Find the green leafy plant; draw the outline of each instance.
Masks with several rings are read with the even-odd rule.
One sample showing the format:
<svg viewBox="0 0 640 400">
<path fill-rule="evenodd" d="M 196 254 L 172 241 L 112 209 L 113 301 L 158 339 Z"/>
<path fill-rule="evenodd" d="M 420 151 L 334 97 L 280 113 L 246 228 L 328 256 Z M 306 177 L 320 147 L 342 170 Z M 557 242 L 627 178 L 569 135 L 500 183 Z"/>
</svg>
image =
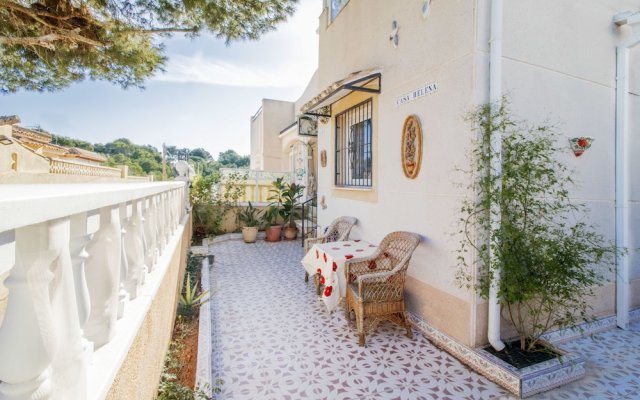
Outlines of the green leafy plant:
<svg viewBox="0 0 640 400">
<path fill-rule="evenodd" d="M 299 219 L 301 214 L 301 209 L 299 203 L 299 201 L 303 194 L 304 186 L 293 183 L 285 183 L 282 194 L 282 199 L 283 199 L 281 211 L 281 215 L 284 219 L 284 223 L 290 227 L 295 227 L 295 219 Z"/>
<path fill-rule="evenodd" d="M 187 255 L 186 271 L 189 275 L 193 276 L 197 279 L 199 278 L 200 270 L 203 256 L 194 256 L 190 250 Z"/>
<path fill-rule="evenodd" d="M 553 328 L 564 328 L 591 320 L 589 299 L 597 285 L 602 284 L 618 250 L 591 226 L 582 221 L 587 211 L 585 206 L 571 201 L 569 188 L 573 183 L 572 174 L 560 160 L 560 153 L 563 149 L 557 146 L 557 134 L 548 126 L 533 127 L 511 119 L 504 100 L 500 107 L 485 105 L 468 117 L 480 134 L 471 151 L 472 168 L 467 171 L 470 197 L 464 202 L 461 211 L 461 239 L 458 257 L 460 269 L 457 277 L 460 284 L 475 288 L 482 298 L 488 298 L 490 286 L 500 270 L 498 295 L 504 317 L 509 320 L 517 332 L 522 349 L 532 350 L 539 342 L 542 335 Z M 491 147 L 493 135 L 502 135 L 501 150 Z M 492 173 L 492 161 L 501 160 L 502 175 Z M 476 265 L 468 259 L 475 259 L 479 263 L 477 277 L 473 273 Z"/>
<path fill-rule="evenodd" d="M 188 272 L 183 293 L 180 295 L 178 311 L 180 315 L 187 316 L 192 316 L 197 308 L 206 303 L 211 299 L 207 297 L 209 290 L 199 293 L 198 292 L 197 281 L 191 286 L 191 276 Z"/>
<path fill-rule="evenodd" d="M 279 209 L 275 206 L 270 206 L 265 209 L 265 210 L 262 215 L 262 223 L 265 228 L 267 228 L 270 226 L 275 225 L 277 224 L 277 220 L 279 216 Z"/>
<path fill-rule="evenodd" d="M 267 199 L 271 202 L 269 206 L 270 209 L 274 209 L 277 211 L 270 211 L 278 216 L 282 217 L 284 224 L 295 228 L 295 219 L 299 217 L 299 200 L 302 196 L 304 186 L 295 183 L 285 182 L 283 177 L 279 177 L 272 183 L 272 187 L 269 191 L 270 195 Z"/>
<path fill-rule="evenodd" d="M 238 209 L 238 202 L 245 193 L 245 184 L 247 177 L 246 171 L 235 171 L 222 177 L 221 181 L 215 186 L 215 176 L 201 177 L 203 176 L 196 176 L 192 183 L 190 196 L 193 207 L 193 218 L 194 236 L 200 238 L 208 236 L 212 234 L 215 235 L 225 232 L 223 224 L 228 213 Z M 236 214 L 236 225 L 238 225 L 237 216 Z"/>
<path fill-rule="evenodd" d="M 259 226 L 260 222 L 260 210 L 254 207 L 250 201 L 247 207 L 243 209 L 238 213 L 238 217 L 239 221 L 247 227 L 255 227 Z"/>
</svg>

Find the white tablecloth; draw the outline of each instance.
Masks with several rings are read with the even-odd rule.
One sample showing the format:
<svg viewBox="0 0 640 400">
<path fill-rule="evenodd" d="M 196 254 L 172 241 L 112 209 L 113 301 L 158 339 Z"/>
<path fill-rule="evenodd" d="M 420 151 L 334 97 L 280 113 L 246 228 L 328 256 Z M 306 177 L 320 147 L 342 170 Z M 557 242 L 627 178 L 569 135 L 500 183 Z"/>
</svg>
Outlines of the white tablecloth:
<svg viewBox="0 0 640 400">
<path fill-rule="evenodd" d="M 365 258 L 371 255 L 377 247 L 365 241 L 357 240 L 352 241 L 334 242 L 314 245 L 304 257 L 301 262 L 307 272 L 312 276 L 318 272 L 320 275 L 320 283 L 325 286 L 321 297 L 325 303 L 330 312 L 337 307 L 341 298 L 346 295 L 346 286 L 347 282 L 344 273 L 344 266 L 347 259 L 352 259 Z"/>
</svg>

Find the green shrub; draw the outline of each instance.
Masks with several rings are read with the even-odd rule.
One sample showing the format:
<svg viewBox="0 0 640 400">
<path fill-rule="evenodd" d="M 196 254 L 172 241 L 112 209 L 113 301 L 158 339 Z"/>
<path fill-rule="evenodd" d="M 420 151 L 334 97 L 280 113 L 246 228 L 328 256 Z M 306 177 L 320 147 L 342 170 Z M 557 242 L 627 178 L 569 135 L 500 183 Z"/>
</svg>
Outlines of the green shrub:
<svg viewBox="0 0 640 400">
<path fill-rule="evenodd" d="M 614 265 L 614 258 L 618 250 L 590 225 L 584 222 L 587 210 L 584 205 L 571 202 L 569 187 L 573 184 L 572 173 L 561 161 L 561 153 L 567 148 L 558 145 L 559 136 L 548 126 L 532 127 L 512 119 L 503 102 L 500 107 L 483 106 L 469 117 L 480 133 L 472 151 L 473 166 L 467 172 L 470 196 L 461 207 L 461 240 L 458 258 L 460 265 L 459 284 L 475 288 L 481 296 L 486 299 L 496 272 L 500 271 L 498 296 L 503 315 L 511 321 L 520 338 L 522 348 L 533 349 L 543 334 L 553 328 L 567 328 L 591 320 L 588 298 L 594 295 L 594 288 L 604 282 L 606 272 Z M 502 135 L 502 149 L 492 148 L 492 137 L 498 134 Z M 479 263 L 478 276 L 474 276 L 469 252 Z M 496 174 L 492 161 L 499 160 L 501 152 L 501 174 Z"/>
</svg>

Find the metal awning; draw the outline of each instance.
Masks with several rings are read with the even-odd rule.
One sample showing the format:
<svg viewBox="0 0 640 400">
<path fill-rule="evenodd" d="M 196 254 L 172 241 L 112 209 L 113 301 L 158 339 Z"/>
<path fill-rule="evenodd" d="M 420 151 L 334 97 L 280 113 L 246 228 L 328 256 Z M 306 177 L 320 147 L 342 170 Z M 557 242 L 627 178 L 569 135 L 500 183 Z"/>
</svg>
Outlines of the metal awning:
<svg viewBox="0 0 640 400">
<path fill-rule="evenodd" d="M 379 69 L 370 69 L 353 72 L 346 77 L 333 83 L 309 101 L 302 106 L 300 111 L 304 114 L 322 117 L 330 117 L 332 113 L 320 110 L 327 107 L 354 92 L 381 93 L 381 73 Z"/>
</svg>

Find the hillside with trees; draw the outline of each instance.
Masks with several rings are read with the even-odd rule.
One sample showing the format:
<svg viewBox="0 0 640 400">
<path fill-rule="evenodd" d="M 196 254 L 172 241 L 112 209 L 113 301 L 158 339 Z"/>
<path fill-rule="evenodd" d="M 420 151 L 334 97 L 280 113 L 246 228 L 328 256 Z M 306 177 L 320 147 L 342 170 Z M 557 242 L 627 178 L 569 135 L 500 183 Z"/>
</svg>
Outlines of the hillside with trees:
<svg viewBox="0 0 640 400">
<path fill-rule="evenodd" d="M 140 176 L 153 175 L 155 180 L 162 180 L 162 152 L 151 145 L 140 145 L 132 143 L 129 139 L 121 138 L 105 144 L 93 144 L 89 142 L 57 135 L 53 135 L 53 143 L 64 146 L 81 148 L 102 154 L 107 157 L 106 165 L 114 167 L 118 165 L 128 165 L 130 174 Z M 173 175 L 170 165 L 172 161 L 181 158 L 187 158 L 198 174 L 206 177 L 211 176 L 214 182 L 218 182 L 221 168 L 249 167 L 249 155 L 241 156 L 235 151 L 230 149 L 219 153 L 217 160 L 206 150 L 202 148 L 191 149 L 174 146 L 167 146 L 167 175 L 170 179 Z"/>
</svg>

